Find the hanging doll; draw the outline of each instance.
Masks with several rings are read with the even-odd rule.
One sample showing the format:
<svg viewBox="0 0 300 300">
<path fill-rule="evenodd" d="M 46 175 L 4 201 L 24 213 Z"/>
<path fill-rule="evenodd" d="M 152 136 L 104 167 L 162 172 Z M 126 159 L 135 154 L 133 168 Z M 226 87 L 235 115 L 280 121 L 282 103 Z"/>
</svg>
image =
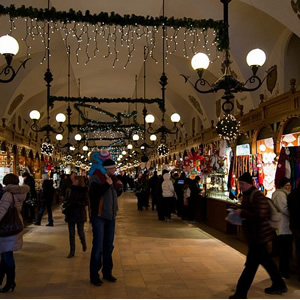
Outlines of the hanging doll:
<svg viewBox="0 0 300 300">
<path fill-rule="evenodd" d="M 89 171 L 89 175 L 92 176 L 96 170 L 100 170 L 100 172 L 104 175 L 106 174 L 106 170 L 105 169 L 103 166 L 103 162 L 107 159 L 111 158 L 111 154 L 106 150 L 104 149 L 99 152 L 93 152 L 91 155 L 92 166 L 91 167 Z"/>
</svg>

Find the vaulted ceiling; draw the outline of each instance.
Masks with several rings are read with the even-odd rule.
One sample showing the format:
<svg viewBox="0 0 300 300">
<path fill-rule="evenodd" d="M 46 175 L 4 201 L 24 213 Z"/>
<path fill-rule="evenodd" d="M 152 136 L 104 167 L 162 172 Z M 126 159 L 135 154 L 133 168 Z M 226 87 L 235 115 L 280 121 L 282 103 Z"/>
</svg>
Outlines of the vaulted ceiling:
<svg viewBox="0 0 300 300">
<path fill-rule="evenodd" d="M 78 40 L 70 35 L 66 41 L 64 29 L 54 30 L 50 40 L 50 69 L 53 74 L 53 80 L 51 88 L 51 95 L 60 96 L 68 96 L 68 57 L 65 44 L 71 46 L 70 96 L 106 98 L 161 98 L 161 88 L 159 81 L 162 71 L 162 49 L 161 30 L 157 34 L 152 56 L 149 55 L 144 63 L 144 53 L 145 39 L 133 39 L 122 47 L 119 39 L 115 48 L 113 26 L 109 34 L 98 35 L 98 53 L 90 33 L 90 44 L 87 48 L 87 35 L 83 33 L 83 41 L 79 47 Z M 244 81 L 252 74 L 244 59 L 252 48 L 262 48 L 267 56 L 267 61 L 258 74 L 265 77 L 265 71 L 275 64 L 278 68 L 278 77 L 276 86 L 272 93 L 267 88 L 265 84 L 256 92 L 238 94 L 235 99 L 244 106 L 244 112 L 257 107 L 260 101 L 259 94 L 264 94 L 267 99 L 277 94 L 287 92 L 289 78 L 299 76 L 299 64 L 287 55 L 288 51 L 294 53 L 289 41 L 295 39 L 294 46 L 298 50 L 300 33 L 300 1 L 264 0 L 234 0 L 229 4 L 230 44 L 232 67 L 240 80 Z M 25 20 L 20 18 L 11 24 L 7 16 L 1 16 L 0 21 L 0 36 L 9 34 L 12 25 L 12 35 L 19 41 L 20 49 L 12 64 L 17 67 L 18 62 L 25 59 L 29 52 L 31 59 L 11 83 L 0 83 L 1 118 L 5 118 L 8 125 L 16 123 L 28 133 L 30 124 L 29 112 L 35 108 L 44 113 L 41 123 L 45 122 L 46 100 L 46 90 L 44 76 L 48 63 L 42 60 L 45 56 L 45 45 L 39 35 L 33 37 L 28 34 L 28 26 Z M 166 94 L 166 119 L 175 111 L 181 115 L 181 135 L 191 135 L 193 123 L 198 132 L 201 124 L 205 128 L 210 126 L 212 120 L 216 120 L 216 102 L 222 94 L 198 94 L 179 74 L 185 74 L 195 81 L 197 76 L 190 66 L 192 51 L 198 52 L 203 50 L 209 53 L 213 62 L 205 73 L 205 77 L 213 82 L 222 75 L 221 69 L 222 53 L 217 53 L 215 46 L 210 44 L 214 37 L 212 31 L 207 32 L 208 45 L 203 47 L 204 37 L 191 51 L 191 41 L 184 43 L 184 34 L 178 35 L 176 52 L 167 54 L 166 72 L 168 79 Z M 84 12 L 88 9 L 91 13 L 114 12 L 122 15 L 129 14 L 158 17 L 162 15 L 162 0 L 122 0 L 104 0 L 100 1 L 90 0 L 51 0 L 49 5 L 59 11 L 68 11 L 70 8 Z M 223 20 L 223 6 L 220 0 L 165 0 L 165 13 L 166 17 Z M 97 107 L 114 114 L 119 113 L 129 113 L 137 109 L 139 123 L 143 123 L 142 116 L 143 104 L 130 104 L 125 103 L 105 104 L 97 104 Z M 22 5 L 43 8 L 47 8 L 47 0 L 32 0 L 20 1 L 2 0 L 1 5 L 6 6 L 13 4 L 18 8 Z M 51 122 L 54 122 L 56 112 L 66 112 L 67 102 L 55 102 L 51 114 Z M 94 110 L 86 109 L 89 118 L 105 121 L 109 117 Z M 155 115 L 157 122 L 161 120 L 161 112 L 157 104 L 147 105 L 147 110 Z M 78 113 L 72 106 L 72 123 L 80 123 Z M 170 52 L 175 51 L 175 43 L 169 40 Z M 128 51 L 134 47 L 129 64 L 128 62 Z M 1 70 L 5 64 L 4 58 L 0 58 Z M 168 28 L 169 37 L 176 32 L 172 29 Z M 144 68 L 146 64 L 146 78 L 144 81 Z M 78 35 L 82 33 L 78 25 Z M 108 58 L 103 57 L 110 53 Z"/>
</svg>

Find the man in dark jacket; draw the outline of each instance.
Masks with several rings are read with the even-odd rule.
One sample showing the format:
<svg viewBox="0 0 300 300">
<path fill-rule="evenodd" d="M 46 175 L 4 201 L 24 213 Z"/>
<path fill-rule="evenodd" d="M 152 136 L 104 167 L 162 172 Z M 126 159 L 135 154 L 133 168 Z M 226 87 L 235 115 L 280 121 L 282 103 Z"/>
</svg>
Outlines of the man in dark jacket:
<svg viewBox="0 0 300 300">
<path fill-rule="evenodd" d="M 290 215 L 290 228 L 292 232 L 295 245 L 296 254 L 298 267 L 298 279 L 300 282 L 300 181 L 299 181 L 296 189 L 291 192 L 288 196 L 287 200 L 289 213 Z"/>
<path fill-rule="evenodd" d="M 247 294 L 260 264 L 266 269 L 272 281 L 272 286 L 265 289 L 265 293 L 272 294 L 279 294 L 287 292 L 287 288 L 280 274 L 267 249 L 267 243 L 273 239 L 274 235 L 274 231 L 269 224 L 270 214 L 270 207 L 267 198 L 253 186 L 251 175 L 247 172 L 239 177 L 239 187 L 243 194 L 243 199 L 241 208 L 235 210 L 235 213 L 244 219 L 242 226 L 246 237 L 248 241 L 248 252 L 244 269 L 238 281 L 235 293 L 228 298 L 233 299 L 238 299 L 247 298 Z"/>
<path fill-rule="evenodd" d="M 114 245 L 113 245 L 115 230 L 115 220 L 118 208 L 117 198 L 122 192 L 123 186 L 121 182 L 114 174 L 116 170 L 116 166 L 114 160 L 108 159 L 103 162 L 103 166 L 107 172 L 104 176 L 99 170 L 96 170 L 90 180 L 89 196 L 91 212 L 91 220 L 93 231 L 93 243 L 90 261 L 90 282 L 97 286 L 101 286 L 103 283 L 99 276 L 99 272 L 102 268 L 103 278 L 114 283 L 116 279 L 112 274 L 113 265 L 112 256 Z"/>
</svg>

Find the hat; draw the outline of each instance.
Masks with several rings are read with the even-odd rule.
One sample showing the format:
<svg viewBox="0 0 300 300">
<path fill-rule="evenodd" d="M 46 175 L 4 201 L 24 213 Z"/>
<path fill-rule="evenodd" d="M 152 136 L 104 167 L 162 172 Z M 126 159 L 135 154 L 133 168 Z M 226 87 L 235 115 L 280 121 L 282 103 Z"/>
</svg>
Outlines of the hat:
<svg viewBox="0 0 300 300">
<path fill-rule="evenodd" d="M 114 161 L 110 159 L 106 159 L 103 163 L 103 167 L 106 169 L 115 168 L 116 166 L 116 165 Z"/>
<path fill-rule="evenodd" d="M 104 161 L 111 158 L 111 155 L 108 150 L 104 149 L 102 149 L 99 154 L 100 159 L 103 161 Z"/>
<path fill-rule="evenodd" d="M 238 181 L 242 181 L 250 184 L 254 184 L 253 183 L 252 177 L 249 172 L 247 172 L 243 173 L 239 178 Z"/>
</svg>

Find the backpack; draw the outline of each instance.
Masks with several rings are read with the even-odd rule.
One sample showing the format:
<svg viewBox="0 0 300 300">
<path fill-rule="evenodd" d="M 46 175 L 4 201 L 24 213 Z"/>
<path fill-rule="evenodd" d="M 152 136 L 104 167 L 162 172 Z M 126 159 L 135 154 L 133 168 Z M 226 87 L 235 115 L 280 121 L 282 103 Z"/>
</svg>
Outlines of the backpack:
<svg viewBox="0 0 300 300">
<path fill-rule="evenodd" d="M 266 197 L 268 201 L 270 209 L 270 216 L 269 223 L 270 225 L 274 230 L 278 230 L 280 226 L 281 222 L 281 212 L 270 198 Z M 251 202 L 253 197 L 256 192 L 261 192 L 257 189 L 256 189 L 251 192 L 249 201 Z"/>
</svg>

